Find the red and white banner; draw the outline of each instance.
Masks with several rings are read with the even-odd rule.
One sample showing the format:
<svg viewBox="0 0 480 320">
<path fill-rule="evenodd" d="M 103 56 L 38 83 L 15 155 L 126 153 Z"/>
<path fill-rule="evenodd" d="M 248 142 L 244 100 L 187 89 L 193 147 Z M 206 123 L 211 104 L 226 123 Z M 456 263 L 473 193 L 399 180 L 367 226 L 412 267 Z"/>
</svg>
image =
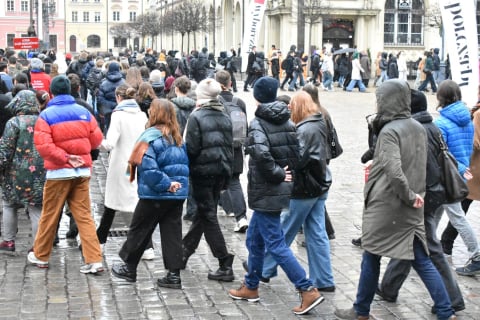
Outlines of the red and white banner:
<svg viewBox="0 0 480 320">
<path fill-rule="evenodd" d="M 451 69 L 452 79 L 460 86 L 462 94 L 462 100 L 470 107 L 476 104 L 478 100 L 479 70 L 478 45 L 477 31 L 476 12 L 475 4 L 473 0 L 439 0 L 444 30 L 444 39 L 449 56 Z"/>
<path fill-rule="evenodd" d="M 254 0 L 250 5 L 249 10 L 245 12 L 245 25 L 244 34 L 241 46 L 241 50 L 242 64 L 241 71 L 244 72 L 246 71 L 248 59 L 248 55 L 252 47 L 257 45 L 257 43 L 259 36 L 259 32 L 264 14 L 265 8 L 265 0 Z"/>
</svg>

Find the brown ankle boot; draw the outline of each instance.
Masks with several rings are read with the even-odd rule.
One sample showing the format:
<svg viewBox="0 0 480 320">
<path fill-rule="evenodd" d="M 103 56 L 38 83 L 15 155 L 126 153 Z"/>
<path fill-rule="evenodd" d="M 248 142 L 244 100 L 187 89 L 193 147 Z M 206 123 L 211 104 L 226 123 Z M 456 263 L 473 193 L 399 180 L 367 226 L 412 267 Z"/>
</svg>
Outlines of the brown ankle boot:
<svg viewBox="0 0 480 320">
<path fill-rule="evenodd" d="M 241 300 L 246 300 L 250 302 L 255 302 L 259 301 L 258 288 L 252 289 L 247 288 L 245 284 L 243 283 L 242 283 L 239 289 L 233 289 L 229 290 L 229 296 L 234 299 Z"/>
<path fill-rule="evenodd" d="M 300 291 L 301 305 L 293 309 L 293 312 L 298 315 L 302 315 L 307 313 L 312 309 L 324 301 L 324 297 L 320 294 L 316 288 L 311 287 L 304 291 Z"/>
</svg>

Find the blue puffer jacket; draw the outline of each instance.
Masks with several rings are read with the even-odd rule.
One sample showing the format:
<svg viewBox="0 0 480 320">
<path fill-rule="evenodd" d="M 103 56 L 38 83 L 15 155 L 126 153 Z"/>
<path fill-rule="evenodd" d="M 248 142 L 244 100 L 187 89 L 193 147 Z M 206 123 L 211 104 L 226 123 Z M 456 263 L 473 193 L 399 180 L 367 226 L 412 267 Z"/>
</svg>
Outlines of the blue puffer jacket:
<svg viewBox="0 0 480 320">
<path fill-rule="evenodd" d="M 116 88 L 125 82 L 120 71 L 116 65 L 116 63 L 112 63 L 109 67 L 109 70 L 105 78 L 100 85 L 97 95 L 97 101 L 100 105 L 102 114 L 107 114 L 111 113 L 117 104 L 115 93 Z"/>
<path fill-rule="evenodd" d="M 446 142 L 450 152 L 453 154 L 458 163 L 459 172 L 463 175 L 465 171 L 470 165 L 470 159 L 473 148 L 473 140 L 474 128 L 469 111 L 465 104 L 461 101 L 458 101 L 445 107 L 440 110 L 440 117 L 435 122 L 441 131 L 444 139 Z"/>
<path fill-rule="evenodd" d="M 188 187 L 189 167 L 185 144 L 180 147 L 170 143 L 163 137 L 161 137 L 151 142 L 147 151 L 143 157 L 141 165 L 137 167 L 138 173 L 138 195 L 140 199 L 167 200 L 182 200 L 187 198 L 188 194 Z M 180 182 L 182 187 L 174 193 L 168 191 L 172 181 Z"/>
</svg>

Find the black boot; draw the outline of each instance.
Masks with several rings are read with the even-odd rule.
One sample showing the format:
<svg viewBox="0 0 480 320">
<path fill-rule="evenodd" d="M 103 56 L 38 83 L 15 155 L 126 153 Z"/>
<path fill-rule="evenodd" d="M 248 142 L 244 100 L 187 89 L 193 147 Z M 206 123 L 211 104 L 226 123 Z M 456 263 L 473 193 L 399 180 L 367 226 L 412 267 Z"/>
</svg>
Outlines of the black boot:
<svg viewBox="0 0 480 320">
<path fill-rule="evenodd" d="M 208 275 L 208 279 L 213 280 L 224 281 L 229 282 L 234 280 L 234 276 L 232 268 L 233 261 L 234 259 L 234 255 L 228 254 L 227 256 L 219 259 L 219 269 L 218 269 L 214 272 L 209 272 Z"/>
<path fill-rule="evenodd" d="M 169 271 L 166 276 L 157 280 L 157 282 L 158 286 L 163 287 L 177 289 L 181 289 L 181 284 L 180 271 L 178 270 L 172 270 L 174 271 Z"/>
</svg>

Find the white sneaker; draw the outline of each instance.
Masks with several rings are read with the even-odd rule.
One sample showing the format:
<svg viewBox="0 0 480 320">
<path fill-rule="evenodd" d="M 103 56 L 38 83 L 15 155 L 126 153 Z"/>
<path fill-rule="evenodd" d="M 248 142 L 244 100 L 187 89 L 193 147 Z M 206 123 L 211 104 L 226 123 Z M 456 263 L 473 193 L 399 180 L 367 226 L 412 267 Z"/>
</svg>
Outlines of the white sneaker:
<svg viewBox="0 0 480 320">
<path fill-rule="evenodd" d="M 99 263 L 93 263 L 87 264 L 83 266 L 80 268 L 80 272 L 85 274 L 90 273 L 94 274 L 99 272 L 103 272 L 104 270 L 103 266 L 101 262 L 97 262 Z"/>
<path fill-rule="evenodd" d="M 236 225 L 234 229 L 234 232 L 244 233 L 247 229 L 248 227 L 248 223 L 246 218 L 241 218 Z"/>
<path fill-rule="evenodd" d="M 48 268 L 48 261 L 42 261 L 38 259 L 35 255 L 33 251 L 31 251 L 30 253 L 29 251 L 27 258 L 30 263 L 40 268 Z"/>
<path fill-rule="evenodd" d="M 154 249 L 152 248 L 150 248 L 145 250 L 141 258 L 143 260 L 153 260 L 155 257 Z"/>
</svg>

